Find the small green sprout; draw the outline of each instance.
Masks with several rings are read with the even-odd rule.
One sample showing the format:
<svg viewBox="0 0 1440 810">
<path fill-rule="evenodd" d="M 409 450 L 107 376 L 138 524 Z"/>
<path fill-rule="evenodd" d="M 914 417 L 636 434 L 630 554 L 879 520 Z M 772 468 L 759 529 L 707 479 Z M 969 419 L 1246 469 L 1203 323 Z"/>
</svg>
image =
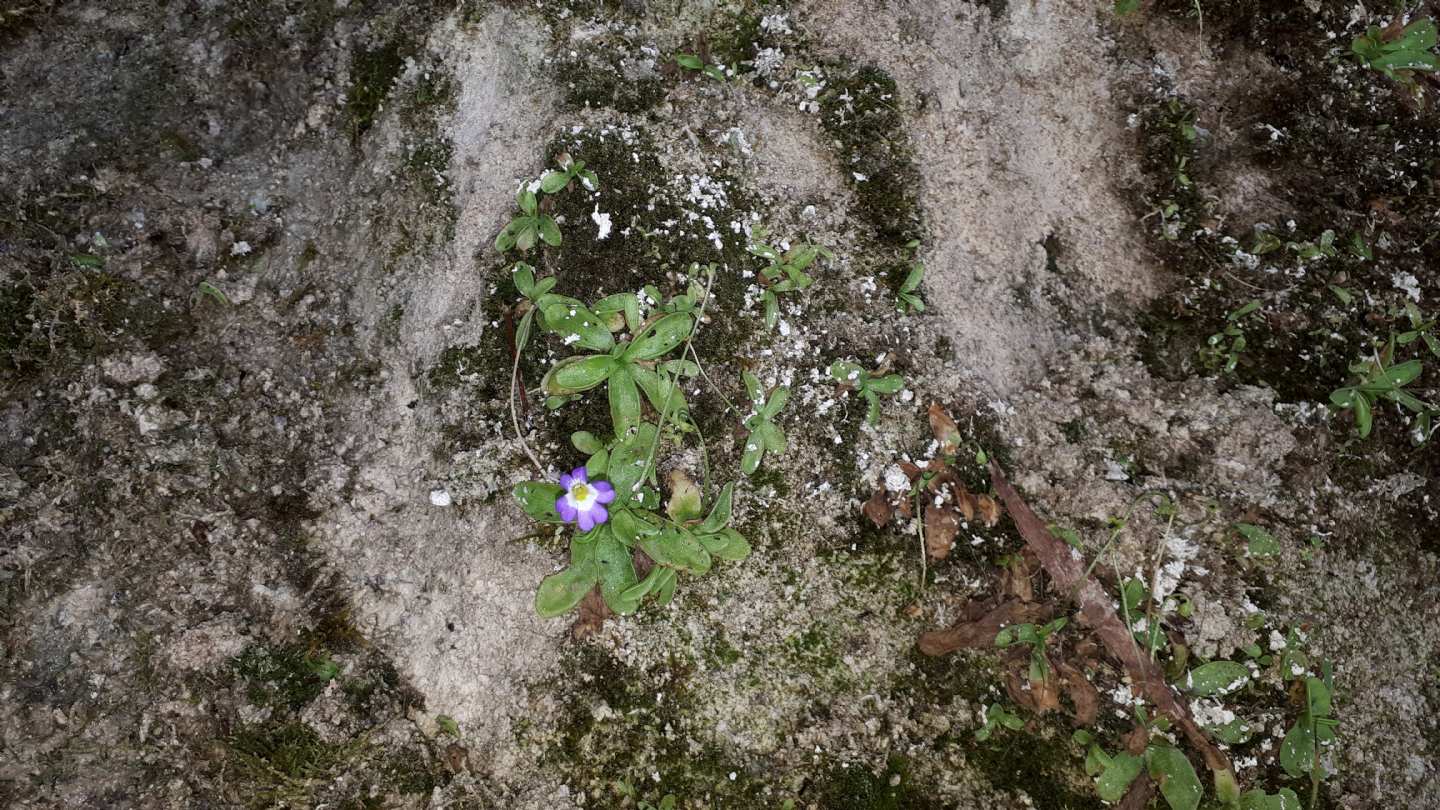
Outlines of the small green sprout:
<svg viewBox="0 0 1440 810">
<path fill-rule="evenodd" d="M 1358 232 L 1353 234 L 1349 246 L 1350 252 L 1357 258 L 1366 261 L 1370 261 L 1374 259 L 1373 249 Z"/>
<path fill-rule="evenodd" d="M 779 321 L 778 294 L 803 290 L 812 285 L 815 279 L 805 272 L 819 258 L 834 259 L 833 253 L 823 246 L 801 243 L 784 252 L 764 242 L 767 232 L 757 227 L 751 234 L 754 241 L 747 247 L 750 253 L 769 262 L 761 271 L 762 282 L 765 286 L 762 296 L 766 329 L 773 329 Z"/>
<path fill-rule="evenodd" d="M 1241 307 L 1229 313 L 1226 318 L 1226 324 L 1223 330 L 1210 336 L 1207 341 L 1206 355 L 1210 365 L 1218 364 L 1220 359 L 1224 359 L 1223 369 L 1225 373 L 1233 373 L 1247 344 L 1247 339 L 1241 328 L 1241 321 L 1248 316 L 1260 309 L 1261 304 L 1258 299 L 1253 299 Z M 1229 338 L 1228 350 L 1221 345 Z"/>
<path fill-rule="evenodd" d="M 517 248 L 523 253 L 528 252 L 540 240 L 553 247 L 561 244 L 561 234 L 555 220 L 548 215 L 539 213 L 537 196 L 526 186 L 518 193 L 517 198 L 522 214 L 511 221 L 496 238 L 495 247 L 501 254 Z"/>
<path fill-rule="evenodd" d="M 998 632 L 994 641 L 995 646 L 1003 649 L 1011 646 L 1024 644 L 1030 646 L 1029 680 L 1034 685 L 1049 679 L 1049 665 L 1044 650 L 1050 636 L 1064 627 L 1068 622 L 1068 618 L 1062 617 L 1043 625 L 1026 623 L 1004 628 Z"/>
<path fill-rule="evenodd" d="M 844 361 L 836 361 L 829 369 L 830 376 L 846 388 L 860 391 L 868 403 L 867 422 L 872 425 L 878 423 L 880 412 L 880 395 L 892 395 L 898 393 L 904 386 L 904 379 L 898 374 L 889 374 L 881 376 L 879 371 L 873 373 L 856 364 Z"/>
<path fill-rule="evenodd" d="M 541 190 L 547 194 L 553 194 L 567 188 L 577 177 L 585 189 L 592 192 L 598 190 L 599 184 L 598 178 L 594 172 L 585 168 L 586 163 L 582 160 L 575 160 L 567 153 L 561 153 L 557 158 L 557 163 L 560 167 L 560 171 L 548 171 L 541 178 Z"/>
<path fill-rule="evenodd" d="M 1406 85 L 1413 85 L 1413 71 L 1430 72 L 1440 68 L 1440 63 L 1433 51 L 1437 41 L 1436 23 L 1428 17 L 1413 21 L 1397 30 L 1393 24 L 1383 29 L 1371 25 L 1364 34 L 1358 36 L 1352 41 L 1351 50 L 1362 64 Z"/>
<path fill-rule="evenodd" d="M 1302 713 L 1287 733 L 1280 746 L 1279 759 L 1282 768 L 1293 778 L 1308 776 L 1311 782 L 1311 807 L 1315 806 L 1314 799 L 1318 794 L 1320 784 L 1329 774 L 1322 763 L 1321 749 L 1334 743 L 1339 722 L 1331 716 L 1333 682 L 1329 665 L 1322 665 L 1323 677 L 1314 677 L 1307 672 L 1294 680 L 1303 680 L 1305 703 Z M 1289 680 L 1291 673 L 1281 673 Z"/>
<path fill-rule="evenodd" d="M 909 270 L 898 291 L 899 304 L 897 306 L 901 312 L 923 312 L 925 308 L 924 302 L 920 297 L 918 291 L 925 274 L 925 267 L 918 257 L 919 240 L 913 240 L 905 246 L 912 250 L 912 259 Z"/>
<path fill-rule="evenodd" d="M 1024 722 L 1021 718 L 998 703 L 991 703 L 984 711 L 984 725 L 973 733 L 976 741 L 984 741 L 990 738 L 994 732 L 1001 727 L 1017 731 L 1024 727 Z"/>
<path fill-rule="evenodd" d="M 222 305 L 230 305 L 231 302 L 222 290 L 212 283 L 208 281 L 201 281 L 197 288 L 198 295 L 211 298 Z"/>
<path fill-rule="evenodd" d="M 1435 357 L 1440 358 L 1440 338 L 1436 337 L 1437 319 L 1425 320 L 1423 314 L 1413 302 L 1406 302 L 1405 310 L 1411 329 L 1401 333 L 1396 337 L 1396 343 L 1401 346 L 1409 344 L 1420 338 Z"/>
<path fill-rule="evenodd" d="M 1420 377 L 1423 372 L 1423 365 L 1420 360 L 1414 359 L 1398 364 L 1393 362 L 1396 339 L 1392 337 L 1384 350 L 1371 359 L 1352 364 L 1349 370 L 1359 378 L 1355 384 L 1335 390 L 1330 396 L 1331 403 L 1343 410 L 1354 410 L 1357 427 L 1361 438 L 1367 438 L 1372 428 L 1374 407 L 1382 398 L 1399 404 L 1417 415 L 1416 431 L 1421 443 L 1429 438 L 1433 416 L 1438 412 L 1434 406 L 1403 390 L 1406 385 Z"/>
<path fill-rule="evenodd" d="M 727 79 L 725 67 L 719 64 L 706 65 L 700 57 L 694 54 L 683 54 L 676 54 L 675 60 L 676 64 L 687 70 L 702 72 L 707 76 L 717 81 L 723 82 Z"/>
<path fill-rule="evenodd" d="M 1338 255 L 1338 249 L 1334 246 L 1336 235 L 1332 229 L 1326 229 L 1315 242 L 1286 242 L 1286 247 L 1295 252 L 1302 261 L 1307 261 L 1322 257 L 1330 258 Z"/>
<path fill-rule="evenodd" d="M 1253 558 L 1262 558 L 1275 556 L 1279 554 L 1281 550 L 1280 544 L 1272 534 L 1263 528 L 1252 523 L 1235 523 L 1233 527 L 1247 542 L 1246 556 Z"/>
<path fill-rule="evenodd" d="M 1270 230 L 1257 227 L 1256 232 L 1256 241 L 1250 251 L 1254 255 L 1263 255 L 1281 249 L 1286 243 Z"/>
<path fill-rule="evenodd" d="M 752 475 L 757 471 L 766 452 L 778 454 L 784 453 L 788 446 L 784 431 L 772 421 L 783 408 L 789 398 L 789 389 L 784 386 L 778 386 L 767 394 L 759 380 L 750 372 L 743 372 L 742 379 L 755 412 L 744 421 L 744 427 L 748 432 L 744 440 L 741 469 L 745 475 Z"/>
</svg>

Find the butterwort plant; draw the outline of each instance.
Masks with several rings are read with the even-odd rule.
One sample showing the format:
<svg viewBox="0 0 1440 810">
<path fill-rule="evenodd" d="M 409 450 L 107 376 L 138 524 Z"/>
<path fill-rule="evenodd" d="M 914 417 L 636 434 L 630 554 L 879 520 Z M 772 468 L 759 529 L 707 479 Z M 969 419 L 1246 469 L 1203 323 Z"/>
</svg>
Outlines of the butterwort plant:
<svg viewBox="0 0 1440 810">
<path fill-rule="evenodd" d="M 611 295 L 592 303 L 546 291 L 532 297 L 539 326 L 579 352 L 557 360 L 540 384 L 552 408 L 559 408 L 605 385 L 610 417 L 608 430 L 574 432 L 570 438 L 574 450 L 586 457 L 585 463 L 552 480 L 526 481 L 513 490 L 524 511 L 540 523 L 572 528 L 569 566 L 541 581 L 534 604 L 540 616 L 555 617 L 573 610 L 589 594 L 597 591 L 610 611 L 622 615 L 634 613 L 648 597 L 663 605 L 672 599 L 681 576 L 706 574 L 717 560 L 736 561 L 750 554 L 749 542 L 731 526 L 734 484 L 724 485 L 706 510 L 702 491 L 682 473 L 671 473 L 664 512 L 656 462 L 661 447 L 698 434 L 689 418 L 683 387 L 699 374 L 699 364 L 685 359 L 699 324 L 704 323 L 714 268 L 705 268 L 705 287 L 692 282 L 685 292 L 661 303 L 657 289 Z M 517 278 L 533 291 L 544 285 L 522 271 Z M 692 276 L 702 270 L 692 264 Z"/>
<path fill-rule="evenodd" d="M 577 524 L 581 531 L 590 531 L 609 520 L 606 506 L 615 500 L 616 494 L 612 485 L 606 481 L 589 482 L 585 467 L 581 467 L 561 476 L 559 482 L 563 494 L 556 499 L 555 508 L 562 521 Z"/>
</svg>

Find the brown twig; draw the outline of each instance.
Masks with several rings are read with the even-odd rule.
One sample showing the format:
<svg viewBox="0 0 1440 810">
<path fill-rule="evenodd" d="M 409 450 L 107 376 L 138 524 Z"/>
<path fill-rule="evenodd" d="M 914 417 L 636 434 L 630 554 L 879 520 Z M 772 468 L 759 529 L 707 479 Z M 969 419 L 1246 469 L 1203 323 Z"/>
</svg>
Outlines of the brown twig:
<svg viewBox="0 0 1440 810">
<path fill-rule="evenodd" d="M 1018 623 L 1030 623 L 1046 621 L 1054 615 L 1052 606 L 1035 603 L 1026 603 L 1015 598 L 994 604 L 974 600 L 963 607 L 964 615 L 949 629 L 922 633 L 918 641 L 919 650 L 927 655 L 934 656 L 944 655 L 961 649 L 973 647 L 994 647 L 996 635 L 1005 627 Z"/>
<path fill-rule="evenodd" d="M 516 341 L 516 332 L 513 311 L 507 309 L 505 316 L 506 332 L 512 361 L 518 361 L 520 349 Z M 515 378 L 520 404 L 520 415 L 528 415 L 529 403 L 523 377 L 516 373 Z"/>
<path fill-rule="evenodd" d="M 1028 547 L 1032 549 L 1060 592 L 1073 594 L 1083 622 L 1090 627 L 1110 654 L 1121 662 L 1136 689 L 1179 728 L 1187 740 L 1202 756 L 1208 768 L 1214 772 L 1233 772 L 1228 756 L 1215 745 L 1194 719 L 1185 701 L 1171 689 L 1160 666 L 1140 650 L 1131 633 L 1115 612 L 1112 598 L 1097 581 L 1088 575 L 1083 558 L 1072 554 L 1069 546 L 1049 532 L 1044 522 L 1033 512 L 1006 478 L 999 466 L 992 459 L 989 466 L 992 484 L 1009 512 Z"/>
</svg>

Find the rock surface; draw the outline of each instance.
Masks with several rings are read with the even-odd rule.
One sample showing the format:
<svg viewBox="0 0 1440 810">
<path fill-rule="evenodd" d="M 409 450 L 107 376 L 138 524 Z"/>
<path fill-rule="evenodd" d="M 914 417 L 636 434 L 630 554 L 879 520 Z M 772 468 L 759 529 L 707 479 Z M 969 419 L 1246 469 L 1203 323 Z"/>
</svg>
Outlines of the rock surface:
<svg viewBox="0 0 1440 810">
<path fill-rule="evenodd" d="M 878 488 L 907 493 L 902 464 L 937 458 L 926 408 L 939 402 L 959 424 L 955 471 L 978 494 L 987 488 L 977 450 L 1000 462 L 1043 518 L 1066 530 L 1106 583 L 1133 578 L 1152 587 L 1136 606 L 1169 629 L 1161 650 L 1178 684 L 1200 660 L 1251 661 L 1252 680 L 1202 707 L 1250 723 L 1250 740 L 1229 744 L 1243 787 L 1311 795 L 1310 775 L 1285 771 L 1281 748 L 1303 702 L 1304 674 L 1332 673 L 1338 741 L 1322 748 L 1319 807 L 1431 808 L 1440 792 L 1437 657 L 1440 463 L 1416 409 L 1380 399 L 1368 439 L 1328 395 L 1402 332 L 1394 363 L 1423 358 L 1439 284 L 1434 88 L 1394 81 L 1338 52 L 1377 18 L 1330 0 L 1273 10 L 1231 0 L 1151 3 L 1128 17 L 1082 0 L 722 2 L 244 2 L 163 5 L 36 2 L 0 16 L 0 639 L 0 803 L 8 807 L 655 807 L 672 794 L 684 808 L 1102 807 L 1069 711 L 1029 714 L 1006 683 L 1008 653 L 988 648 L 928 659 L 914 642 L 1006 586 L 1066 610 L 1034 568 L 1016 580 L 1021 541 L 1007 520 L 960 523 L 948 557 L 922 561 L 921 521 L 898 516 L 878 528 L 860 510 Z M 515 195 L 566 153 L 600 177 L 543 198 L 564 239 L 525 257 L 563 293 L 588 301 L 653 285 L 670 297 L 717 268 L 693 347 L 706 372 L 685 386 L 698 432 L 662 444 L 659 479 L 683 470 L 711 497 L 735 480 L 734 521 L 754 553 L 681 581 L 674 601 L 584 629 L 535 613 L 536 585 L 565 564 L 568 533 L 531 522 L 509 493 L 515 484 L 585 464 L 570 433 L 610 431 L 603 393 L 548 410 L 538 384 L 571 343 L 536 330 L 512 374 L 518 295 L 494 238 L 517 213 Z M 1105 702 L 1089 733 L 1113 752 L 1133 724 L 1128 685 L 1072 625 L 1051 648 L 1056 660 L 1082 661 Z M 778 419 L 790 446 L 742 476 L 741 370 L 791 393 Z M 759 240 L 824 246 L 810 289 L 780 295 L 774 329 L 765 324 Z M 903 376 L 871 422 L 864 401 L 829 376 L 836 360 Z M 1405 391 L 1440 403 L 1440 349 Z M 924 263 L 923 313 L 896 304 L 914 261 Z M 1020 712 L 1024 726 L 976 736 L 1000 705 Z M 721 68 L 721 80 L 675 62 L 682 53 Z"/>
</svg>

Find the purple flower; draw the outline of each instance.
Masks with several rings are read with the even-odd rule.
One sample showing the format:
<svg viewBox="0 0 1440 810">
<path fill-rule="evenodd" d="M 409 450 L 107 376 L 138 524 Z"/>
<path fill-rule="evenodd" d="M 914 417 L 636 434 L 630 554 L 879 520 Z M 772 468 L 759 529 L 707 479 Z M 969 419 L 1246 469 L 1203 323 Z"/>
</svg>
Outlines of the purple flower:
<svg viewBox="0 0 1440 810">
<path fill-rule="evenodd" d="M 580 529 L 587 532 L 608 520 L 608 513 L 604 505 L 612 502 L 616 496 L 613 486 L 607 481 L 589 482 L 585 469 L 581 467 L 561 476 L 559 483 L 566 493 L 556 500 L 556 509 L 563 521 L 577 523 Z"/>
</svg>

